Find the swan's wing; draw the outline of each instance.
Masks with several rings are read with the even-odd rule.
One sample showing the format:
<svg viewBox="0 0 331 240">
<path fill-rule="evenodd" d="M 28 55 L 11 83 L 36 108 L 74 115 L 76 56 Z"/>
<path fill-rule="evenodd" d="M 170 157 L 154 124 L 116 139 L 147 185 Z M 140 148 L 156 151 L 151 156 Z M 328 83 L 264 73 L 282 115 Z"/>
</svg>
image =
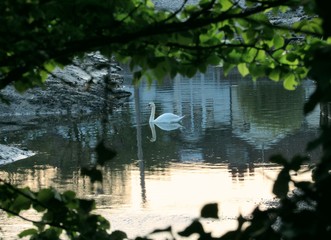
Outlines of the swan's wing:
<svg viewBox="0 0 331 240">
<path fill-rule="evenodd" d="M 162 122 L 169 123 L 178 122 L 185 116 L 179 116 L 175 114 L 171 113 L 165 113 L 161 115 L 154 120 L 154 122 Z"/>
</svg>

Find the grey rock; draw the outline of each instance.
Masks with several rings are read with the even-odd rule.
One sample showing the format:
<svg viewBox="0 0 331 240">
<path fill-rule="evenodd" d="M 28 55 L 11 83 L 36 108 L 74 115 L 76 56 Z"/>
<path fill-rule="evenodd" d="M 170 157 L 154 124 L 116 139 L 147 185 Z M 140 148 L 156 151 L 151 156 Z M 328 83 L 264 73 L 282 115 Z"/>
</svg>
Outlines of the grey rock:
<svg viewBox="0 0 331 240">
<path fill-rule="evenodd" d="M 12 146 L 8 146 L 0 144 L 0 166 L 3 165 L 11 163 L 28 157 L 35 155 L 35 153 L 31 151 L 20 149 L 16 147 Z"/>
<path fill-rule="evenodd" d="M 113 107 L 116 103 L 116 100 L 125 97 L 129 97 L 131 93 L 122 88 L 123 78 L 118 72 L 122 69 L 111 60 L 108 60 L 98 53 L 89 53 L 83 60 L 75 59 L 72 65 L 68 65 L 63 69 L 56 69 L 46 81 L 44 86 L 30 89 L 23 93 L 18 93 L 13 86 L 9 86 L 0 92 L 1 96 L 9 101 L 10 105 L 0 102 L 0 117 L 7 116 L 52 115 L 75 114 L 89 114 L 98 111 L 103 111 L 106 104 Z"/>
</svg>

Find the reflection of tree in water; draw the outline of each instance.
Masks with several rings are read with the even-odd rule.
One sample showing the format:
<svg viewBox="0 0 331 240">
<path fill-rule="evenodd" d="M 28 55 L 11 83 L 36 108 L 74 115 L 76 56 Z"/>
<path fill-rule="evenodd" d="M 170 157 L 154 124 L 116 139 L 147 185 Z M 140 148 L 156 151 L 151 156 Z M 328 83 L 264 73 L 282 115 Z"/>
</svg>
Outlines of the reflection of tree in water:
<svg viewBox="0 0 331 240">
<path fill-rule="evenodd" d="M 235 142 L 237 143 L 232 145 L 236 147 L 226 148 L 226 152 L 228 156 L 228 167 L 230 173 L 231 173 L 233 181 L 243 181 L 248 174 L 254 174 L 254 164 L 256 161 L 256 157 L 253 156 L 250 150 L 247 146 L 243 145 L 240 145 L 240 142 Z"/>
<path fill-rule="evenodd" d="M 254 83 L 250 81 L 241 82 L 238 86 L 238 100 L 243 111 L 245 112 L 248 122 L 253 122 L 257 124 L 265 125 L 271 127 L 276 130 L 279 129 L 295 129 L 299 128 L 303 117 L 302 109 L 305 99 L 304 88 L 300 87 L 294 91 L 285 90 L 282 84 L 274 83 L 269 80 L 262 80 Z"/>
<path fill-rule="evenodd" d="M 231 173 L 232 179 L 234 181 L 244 181 L 246 176 L 254 176 L 255 173 L 254 168 L 254 164 L 252 163 L 245 164 L 237 163 L 232 163 L 228 164 L 229 173 Z"/>
</svg>

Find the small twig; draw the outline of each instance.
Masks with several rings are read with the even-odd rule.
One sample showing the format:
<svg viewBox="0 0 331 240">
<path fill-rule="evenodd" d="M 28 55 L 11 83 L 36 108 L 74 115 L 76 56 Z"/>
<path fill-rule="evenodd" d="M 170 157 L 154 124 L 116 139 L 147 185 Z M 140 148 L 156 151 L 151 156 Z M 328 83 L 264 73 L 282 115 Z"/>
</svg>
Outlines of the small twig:
<svg viewBox="0 0 331 240">
<path fill-rule="evenodd" d="M 216 1 L 217 0 L 214 0 L 209 3 L 211 4 L 209 4 L 201 9 L 202 10 L 192 13 L 192 14 L 188 20 L 185 22 L 190 22 L 196 20 L 197 20 L 197 18 L 205 13 L 213 7 Z"/>
<path fill-rule="evenodd" d="M 163 24 L 170 20 L 171 19 L 175 17 L 176 17 L 176 15 L 182 11 L 188 1 L 189 0 L 184 0 L 184 1 L 180 7 L 181 8 L 179 8 L 168 17 L 160 22 L 156 24 Z"/>
<path fill-rule="evenodd" d="M 36 221 L 25 217 L 21 215 L 14 211 L 10 210 L 6 208 L 0 207 L 0 209 L 15 216 L 20 218 L 25 221 L 30 222 L 34 224 L 40 224 L 40 223 L 44 224 L 44 223 L 40 221 Z"/>
<path fill-rule="evenodd" d="M 20 218 L 25 221 L 35 224 L 39 224 L 48 225 L 50 226 L 59 228 L 64 230 L 68 233 L 75 230 L 70 230 L 70 229 L 62 225 L 57 224 L 53 222 L 36 221 L 25 217 L 11 210 L 6 208 L 0 207 L 0 210 L 2 210 L 15 216 Z"/>
<path fill-rule="evenodd" d="M 133 8 L 128 14 L 129 15 L 127 15 L 122 19 L 120 20 L 120 24 L 124 23 L 124 21 L 133 15 L 135 11 L 137 11 L 142 5 L 142 3 L 140 3 L 137 7 Z"/>
</svg>

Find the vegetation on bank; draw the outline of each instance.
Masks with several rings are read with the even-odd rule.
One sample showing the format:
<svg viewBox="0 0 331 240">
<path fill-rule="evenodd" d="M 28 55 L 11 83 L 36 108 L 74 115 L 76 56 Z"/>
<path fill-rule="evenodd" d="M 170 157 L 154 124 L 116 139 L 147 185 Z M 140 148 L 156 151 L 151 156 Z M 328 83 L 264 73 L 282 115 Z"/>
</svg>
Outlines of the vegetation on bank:
<svg viewBox="0 0 331 240">
<path fill-rule="evenodd" d="M 134 82 L 138 83 L 142 77 L 152 81 L 181 74 L 190 77 L 199 71 L 204 72 L 209 65 L 222 65 L 226 74 L 236 67 L 243 76 L 251 75 L 255 81 L 262 77 L 267 77 L 274 81 L 282 82 L 285 88 L 293 91 L 301 80 L 308 77 L 316 81 L 316 89 L 302 109 L 306 114 L 313 110 L 318 104 L 330 102 L 331 94 L 331 19 L 328 13 L 331 3 L 321 0 L 310 1 L 300 0 L 247 0 L 245 7 L 235 0 L 202 0 L 196 5 L 186 5 L 186 0 L 177 11 L 155 10 L 152 2 L 148 0 L 97 1 L 91 0 L 68 1 L 64 0 L 2 0 L 0 4 L 0 89 L 13 84 L 19 92 L 43 84 L 47 77 L 56 66 L 63 66 L 70 63 L 74 57 L 83 57 L 86 52 L 98 50 L 107 57 L 114 56 L 120 62 L 128 63 L 134 73 Z M 224 234 L 218 239 L 329 239 L 331 235 L 331 191 L 330 187 L 331 179 L 331 128 L 323 125 L 321 135 L 307 146 L 308 151 L 321 145 L 323 149 L 323 156 L 313 168 L 313 182 L 297 181 L 293 180 L 290 173 L 300 173 L 302 164 L 310 160 L 304 156 L 295 156 L 289 160 L 279 155 L 272 157 L 270 161 L 284 166 L 274 184 L 273 193 L 279 198 L 280 206 L 264 210 L 256 208 L 249 218 L 238 216 L 238 229 Z M 94 214 L 95 204 L 93 200 L 77 199 L 74 192 L 60 193 L 54 189 L 44 189 L 34 192 L 27 188 L 18 188 L 1 179 L 0 192 L 0 208 L 10 215 L 22 218 L 33 223 L 35 227 L 21 232 L 20 237 L 28 236 L 32 239 L 58 239 L 65 236 L 70 239 L 122 239 L 127 236 L 123 231 L 110 232 L 110 223 L 102 216 Z M 93 182 L 102 181 L 102 173 L 99 168 L 116 155 L 101 142 L 96 148 L 97 158 L 96 166 L 81 169 L 82 174 L 89 176 Z M 275 15 L 302 7 L 306 17 L 291 25 L 276 24 L 269 19 L 270 14 Z M 199 220 L 194 220 L 190 226 L 179 234 L 186 238 L 197 232 L 201 239 L 213 239 L 210 233 L 205 232 Z M 217 218 L 217 204 L 208 204 L 201 210 L 201 217 Z M 37 221 L 25 218 L 20 214 L 31 207 L 43 217 Z M 298 190 L 294 193 L 289 193 L 289 184 L 293 184 Z M 171 227 L 157 231 L 171 231 Z"/>
</svg>

